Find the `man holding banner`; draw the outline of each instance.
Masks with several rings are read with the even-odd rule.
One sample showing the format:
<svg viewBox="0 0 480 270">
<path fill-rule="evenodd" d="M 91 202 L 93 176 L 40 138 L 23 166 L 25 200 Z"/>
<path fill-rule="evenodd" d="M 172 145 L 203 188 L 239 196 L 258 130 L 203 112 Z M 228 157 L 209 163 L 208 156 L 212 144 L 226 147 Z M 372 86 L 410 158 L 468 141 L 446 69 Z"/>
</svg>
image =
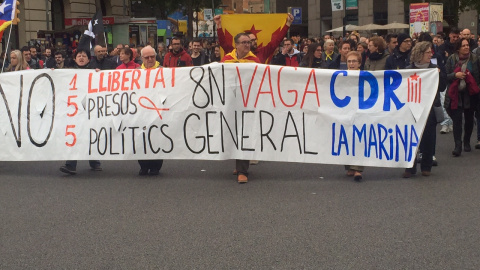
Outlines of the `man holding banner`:
<svg viewBox="0 0 480 270">
<path fill-rule="evenodd" d="M 249 35 L 245 33 L 240 33 L 235 36 L 234 40 L 236 47 L 233 51 L 223 57 L 221 61 L 223 63 L 260 63 L 260 61 L 251 51 L 251 46 L 252 42 Z M 249 160 L 240 160 L 236 159 L 236 167 L 237 179 L 238 183 L 248 183 L 248 170 L 250 162 Z"/>
<path fill-rule="evenodd" d="M 217 32 L 220 45 L 226 54 L 234 50 L 231 33 L 233 29 L 238 30 L 234 32 L 244 32 L 248 34 L 251 42 L 250 48 L 253 54 L 257 56 L 261 63 L 269 63 L 275 50 L 280 44 L 287 33 L 294 19 L 293 14 L 287 14 L 286 22 L 282 26 L 275 29 L 277 21 L 283 14 L 267 14 L 263 15 L 224 15 L 229 20 L 225 27 L 225 33 L 222 27 L 222 20 L 220 15 L 213 17 L 217 27 Z M 272 34 L 264 37 L 269 41 L 266 46 L 262 46 L 263 42 L 258 47 L 257 40 L 259 40 L 258 34 L 262 32 L 266 34 L 270 33 Z M 256 21 L 262 23 L 261 27 L 255 24 Z M 271 28 L 273 31 L 264 30 L 260 28 Z M 265 18 L 267 15 L 270 19 Z"/>
</svg>

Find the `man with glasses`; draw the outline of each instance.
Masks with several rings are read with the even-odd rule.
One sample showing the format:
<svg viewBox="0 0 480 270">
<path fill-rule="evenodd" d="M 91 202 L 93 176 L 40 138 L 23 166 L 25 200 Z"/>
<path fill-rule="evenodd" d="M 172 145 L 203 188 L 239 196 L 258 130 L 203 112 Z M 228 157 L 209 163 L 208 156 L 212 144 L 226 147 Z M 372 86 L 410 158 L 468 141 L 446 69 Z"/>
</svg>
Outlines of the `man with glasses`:
<svg viewBox="0 0 480 270">
<path fill-rule="evenodd" d="M 223 63 L 250 63 L 254 62 L 256 63 L 260 63 L 260 61 L 251 51 L 250 47 L 252 43 L 248 34 L 244 33 L 239 33 L 234 37 L 235 45 L 235 49 L 231 52 L 225 55 L 221 61 Z M 236 160 L 236 168 L 234 173 L 237 174 L 237 179 L 238 183 L 248 183 L 248 172 L 250 161 L 248 160 Z"/>
<path fill-rule="evenodd" d="M 172 50 L 165 55 L 164 60 L 163 66 L 166 67 L 178 67 L 193 66 L 193 62 L 191 57 L 190 56 L 182 47 L 181 39 L 178 37 L 173 37 L 171 42 L 172 48 Z"/>
<path fill-rule="evenodd" d="M 278 33 L 273 34 L 270 42 L 265 46 L 258 48 L 257 42 L 257 38 L 254 33 L 248 32 L 244 32 L 249 36 L 251 43 L 250 48 L 253 54 L 257 56 L 262 63 L 269 63 L 272 56 L 274 52 L 283 40 L 287 33 L 294 19 L 293 14 L 288 14 L 286 19 L 286 23 Z M 217 32 L 220 46 L 224 49 L 225 53 L 231 52 L 234 49 L 232 45 L 227 43 L 225 35 L 222 29 L 221 22 L 221 16 L 217 14 L 214 18 L 217 28 Z"/>
<path fill-rule="evenodd" d="M 159 159 L 154 159 L 150 160 L 139 160 L 138 162 L 141 168 L 140 167 L 139 175 L 142 176 L 150 175 L 153 176 L 158 175 L 161 168 L 163 164 L 163 160 Z M 142 58 L 143 62 L 141 66 L 142 69 L 154 69 L 160 67 L 160 63 L 156 59 L 156 54 L 154 48 L 148 45 L 142 49 L 140 53 Z"/>
<path fill-rule="evenodd" d="M 409 35 L 404 33 L 400 33 L 397 38 L 398 43 L 396 47 L 393 52 L 393 54 L 388 57 L 386 61 L 385 68 L 387 70 L 405 69 L 410 63 L 410 54 L 412 47 L 412 40 Z"/>
</svg>

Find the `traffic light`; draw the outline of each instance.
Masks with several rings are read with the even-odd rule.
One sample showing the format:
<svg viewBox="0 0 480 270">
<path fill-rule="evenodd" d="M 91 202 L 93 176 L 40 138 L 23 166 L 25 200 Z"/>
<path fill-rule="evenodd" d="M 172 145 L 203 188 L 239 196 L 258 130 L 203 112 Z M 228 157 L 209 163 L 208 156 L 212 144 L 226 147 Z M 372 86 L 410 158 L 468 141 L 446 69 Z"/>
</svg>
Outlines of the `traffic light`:
<svg viewBox="0 0 480 270">
<path fill-rule="evenodd" d="M 17 25 L 20 20 L 18 17 L 18 15 L 20 12 L 19 8 L 20 2 L 18 1 L 16 1 L 16 6 L 15 10 L 14 19 L 12 20 L 12 24 Z"/>
</svg>

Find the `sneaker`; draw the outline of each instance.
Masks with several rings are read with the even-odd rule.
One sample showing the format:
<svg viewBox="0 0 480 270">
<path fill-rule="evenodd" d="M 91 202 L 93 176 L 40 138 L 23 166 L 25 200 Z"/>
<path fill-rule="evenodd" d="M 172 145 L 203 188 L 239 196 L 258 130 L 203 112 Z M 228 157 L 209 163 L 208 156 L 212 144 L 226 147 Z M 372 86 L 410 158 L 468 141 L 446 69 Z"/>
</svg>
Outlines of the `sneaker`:
<svg viewBox="0 0 480 270">
<path fill-rule="evenodd" d="M 139 174 L 140 176 L 144 176 L 148 175 L 148 169 L 140 169 Z"/>
<path fill-rule="evenodd" d="M 243 174 L 240 174 L 237 176 L 237 180 L 239 184 L 247 183 L 248 182 L 248 178 L 247 176 Z"/>
<path fill-rule="evenodd" d="M 449 132 L 453 132 L 453 125 L 448 125 L 448 130 Z"/>
<path fill-rule="evenodd" d="M 76 170 L 68 166 L 64 165 L 65 166 L 61 166 L 59 170 L 62 172 L 67 174 L 74 175 L 76 174 Z"/>
<path fill-rule="evenodd" d="M 432 166 L 438 166 L 438 163 L 435 156 L 433 156 L 432 162 Z"/>
<path fill-rule="evenodd" d="M 440 131 L 440 134 L 447 134 L 449 131 L 449 126 L 447 125 L 443 125 Z"/>
<path fill-rule="evenodd" d="M 99 165 L 97 166 L 91 167 L 91 170 L 94 171 L 103 171 L 103 168 Z"/>
</svg>

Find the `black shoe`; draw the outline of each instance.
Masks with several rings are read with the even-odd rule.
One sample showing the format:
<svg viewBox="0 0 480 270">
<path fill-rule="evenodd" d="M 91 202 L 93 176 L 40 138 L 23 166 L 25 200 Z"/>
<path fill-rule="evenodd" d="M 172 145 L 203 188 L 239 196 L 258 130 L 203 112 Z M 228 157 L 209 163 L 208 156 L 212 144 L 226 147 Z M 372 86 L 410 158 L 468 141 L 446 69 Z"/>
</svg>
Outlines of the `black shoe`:
<svg viewBox="0 0 480 270">
<path fill-rule="evenodd" d="M 140 176 L 144 176 L 148 175 L 148 169 L 140 169 L 139 174 Z"/>
<path fill-rule="evenodd" d="M 462 148 L 461 141 L 457 141 L 459 142 L 455 142 L 455 147 L 453 151 L 452 150 L 452 155 L 456 157 L 460 156 L 462 151 Z"/>
<path fill-rule="evenodd" d="M 59 170 L 64 173 L 72 175 L 75 175 L 76 173 L 76 169 L 74 169 L 66 165 L 62 166 L 61 166 Z"/>
<path fill-rule="evenodd" d="M 152 176 L 159 175 L 159 169 L 150 169 L 149 174 L 150 175 Z"/>
<path fill-rule="evenodd" d="M 91 170 L 94 171 L 103 171 L 103 168 L 99 165 L 97 166 L 91 167 Z"/>
<path fill-rule="evenodd" d="M 467 152 L 471 152 L 471 148 L 470 143 L 466 143 L 465 141 L 464 146 L 464 151 Z"/>
<path fill-rule="evenodd" d="M 480 149 L 480 140 L 476 143 L 475 148 L 476 149 Z"/>
</svg>

